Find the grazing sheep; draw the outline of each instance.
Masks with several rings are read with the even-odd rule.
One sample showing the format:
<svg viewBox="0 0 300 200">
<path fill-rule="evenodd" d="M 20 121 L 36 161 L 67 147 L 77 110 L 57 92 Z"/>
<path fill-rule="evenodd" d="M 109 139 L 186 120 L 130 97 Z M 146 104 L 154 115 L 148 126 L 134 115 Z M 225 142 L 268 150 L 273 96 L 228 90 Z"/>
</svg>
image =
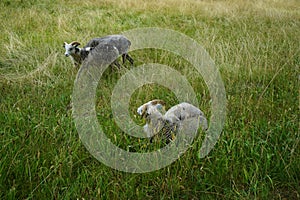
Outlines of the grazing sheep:
<svg viewBox="0 0 300 200">
<path fill-rule="evenodd" d="M 170 142 L 173 138 L 172 137 L 172 133 L 175 134 L 182 127 L 182 123 L 186 120 L 191 119 L 196 119 L 199 121 L 199 125 L 202 125 L 202 130 L 207 130 L 207 120 L 204 115 L 202 111 L 196 107 L 188 103 L 184 102 L 179 104 L 172 107 L 164 114 L 162 113 L 162 109 L 165 104 L 162 100 L 153 100 L 144 104 L 137 109 L 138 114 L 147 119 L 145 127 L 144 125 L 144 130 L 149 138 L 151 138 L 152 142 L 152 137 L 162 130 L 165 135 L 166 143 Z"/>
<path fill-rule="evenodd" d="M 116 47 L 119 52 L 119 55 L 122 55 L 123 64 L 124 64 L 126 59 L 133 65 L 133 60 L 128 54 L 128 53 L 131 43 L 125 36 L 121 35 L 109 35 L 104 37 L 91 39 L 83 48 L 79 48 L 80 43 L 76 41 L 69 44 L 65 42 L 64 43 L 64 47 L 66 51 L 64 56 L 70 56 L 74 63 L 76 67 L 79 67 L 83 61 L 94 48 L 99 45 L 103 46 L 107 46 L 108 45 Z M 117 60 L 116 60 L 112 63 L 114 64 L 119 68 L 121 67 Z"/>
</svg>

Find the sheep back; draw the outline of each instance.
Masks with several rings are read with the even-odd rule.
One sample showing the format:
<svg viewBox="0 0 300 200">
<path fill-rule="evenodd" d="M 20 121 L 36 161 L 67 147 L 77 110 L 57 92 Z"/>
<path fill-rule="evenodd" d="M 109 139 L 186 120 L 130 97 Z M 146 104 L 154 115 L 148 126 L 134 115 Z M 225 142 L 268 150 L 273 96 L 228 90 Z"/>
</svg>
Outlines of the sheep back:
<svg viewBox="0 0 300 200">
<path fill-rule="evenodd" d="M 85 48 L 89 47 L 93 47 L 93 48 L 99 45 L 110 45 L 115 46 L 118 50 L 120 55 L 122 54 L 126 54 L 129 50 L 131 43 L 125 36 L 121 35 L 109 35 L 104 37 L 98 38 L 94 38 L 87 43 L 84 47 Z"/>
</svg>

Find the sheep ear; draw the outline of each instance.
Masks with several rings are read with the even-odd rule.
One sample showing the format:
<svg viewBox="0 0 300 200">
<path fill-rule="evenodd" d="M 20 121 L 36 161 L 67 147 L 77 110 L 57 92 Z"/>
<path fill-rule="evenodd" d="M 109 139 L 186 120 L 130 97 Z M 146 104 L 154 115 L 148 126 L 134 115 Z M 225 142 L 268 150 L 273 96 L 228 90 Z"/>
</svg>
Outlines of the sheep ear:
<svg viewBox="0 0 300 200">
<path fill-rule="evenodd" d="M 81 44 L 77 41 L 73 41 L 72 43 L 71 41 L 71 45 L 76 47 L 80 45 Z"/>
<path fill-rule="evenodd" d="M 92 48 L 94 47 L 85 47 L 87 48 L 83 48 L 88 52 L 89 52 L 94 49 Z"/>
<path fill-rule="evenodd" d="M 64 49 L 67 43 L 65 42 L 64 42 L 63 47 Z"/>
</svg>

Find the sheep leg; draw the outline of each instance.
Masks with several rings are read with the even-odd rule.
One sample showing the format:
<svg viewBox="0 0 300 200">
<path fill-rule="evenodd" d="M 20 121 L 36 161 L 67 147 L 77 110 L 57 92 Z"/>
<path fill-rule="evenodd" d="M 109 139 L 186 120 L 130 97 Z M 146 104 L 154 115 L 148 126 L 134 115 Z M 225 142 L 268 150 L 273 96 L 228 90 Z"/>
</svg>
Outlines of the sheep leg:
<svg viewBox="0 0 300 200">
<path fill-rule="evenodd" d="M 124 64 L 126 59 L 126 54 L 122 54 L 122 64 Z"/>
<path fill-rule="evenodd" d="M 121 66 L 117 60 L 116 60 L 112 63 L 116 66 L 117 66 L 118 69 L 122 68 L 121 67 Z"/>
<path fill-rule="evenodd" d="M 131 63 L 129 64 L 133 65 L 134 61 L 128 54 L 126 54 L 126 59 Z"/>
<path fill-rule="evenodd" d="M 154 137 L 151 137 L 149 142 L 152 143 L 153 143 L 153 141 Z"/>
<path fill-rule="evenodd" d="M 126 53 L 124 54 L 122 54 L 122 59 L 123 65 L 125 63 L 126 59 L 130 62 L 131 65 L 133 65 L 134 60 Z"/>
<path fill-rule="evenodd" d="M 172 134 L 171 130 L 166 130 L 165 137 L 165 143 L 168 144 L 173 140 L 172 138 Z"/>
</svg>

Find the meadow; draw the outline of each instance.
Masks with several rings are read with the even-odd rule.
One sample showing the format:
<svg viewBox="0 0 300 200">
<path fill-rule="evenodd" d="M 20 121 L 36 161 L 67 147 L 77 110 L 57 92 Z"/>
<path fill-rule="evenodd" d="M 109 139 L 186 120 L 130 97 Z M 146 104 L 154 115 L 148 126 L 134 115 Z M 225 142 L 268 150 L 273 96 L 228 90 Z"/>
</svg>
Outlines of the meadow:
<svg viewBox="0 0 300 200">
<path fill-rule="evenodd" d="M 1 0 L 0 23 L 0 173 L 0 199 L 300 199 L 300 193 L 299 94 L 300 36 L 300 2 L 296 0 L 255 0 L 251 1 L 231 0 L 168 0 L 164 1 L 130 0 L 87 0 L 83 1 L 33 0 Z M 204 137 L 200 133 L 186 153 L 173 163 L 162 169 L 146 173 L 128 173 L 115 170 L 103 164 L 91 155 L 82 143 L 78 135 L 70 107 L 71 98 L 78 69 L 74 68 L 70 60 L 64 56 L 63 42 L 79 41 L 83 44 L 94 37 L 120 33 L 133 28 L 157 27 L 174 30 L 184 34 L 198 42 L 210 55 L 219 71 L 225 86 L 227 102 L 225 124 L 218 142 L 208 156 L 201 158 L 197 155 Z M 110 105 L 111 95 L 115 85 L 123 74 L 129 69 L 128 65 L 119 70 L 114 69 L 106 70 L 98 84 L 96 108 L 98 120 L 108 137 L 118 146 L 129 151 L 143 151 L 150 141 L 129 136 L 121 131 L 114 121 Z M 135 61 L 135 67 L 144 63 L 159 63 L 171 66 L 187 78 L 197 93 L 200 108 L 210 117 L 210 94 L 203 80 L 186 60 L 163 50 L 146 49 L 129 52 Z M 157 98 L 165 100 L 169 107 L 178 103 L 175 95 L 168 89 L 155 84 L 148 84 L 136 90 L 131 98 L 129 110 L 132 117 L 136 123 L 142 126 L 144 121 L 136 117 L 136 109 L 142 104 L 152 99 Z"/>
</svg>

